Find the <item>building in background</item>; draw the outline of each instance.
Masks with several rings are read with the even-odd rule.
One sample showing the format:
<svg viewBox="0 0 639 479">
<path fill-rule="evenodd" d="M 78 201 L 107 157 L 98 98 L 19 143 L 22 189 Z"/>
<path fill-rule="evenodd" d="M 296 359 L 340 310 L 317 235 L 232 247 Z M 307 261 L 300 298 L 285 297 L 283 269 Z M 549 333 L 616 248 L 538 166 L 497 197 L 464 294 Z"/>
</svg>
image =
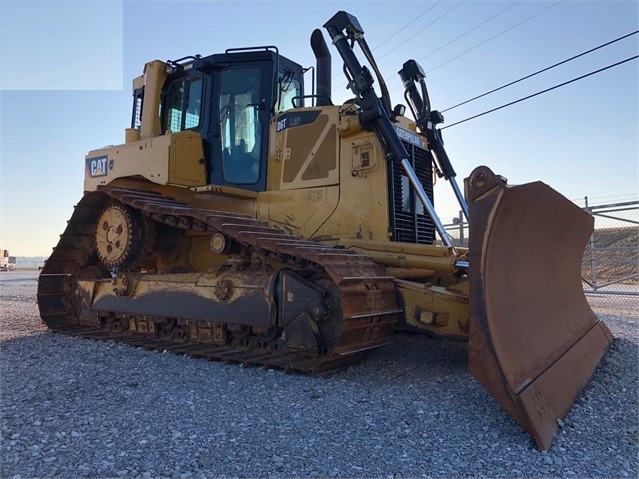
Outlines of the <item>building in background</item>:
<svg viewBox="0 0 639 479">
<path fill-rule="evenodd" d="M 0 249 L 0 271 L 14 271 L 16 268 L 16 256 L 9 256 L 9 251 L 4 249 Z"/>
</svg>

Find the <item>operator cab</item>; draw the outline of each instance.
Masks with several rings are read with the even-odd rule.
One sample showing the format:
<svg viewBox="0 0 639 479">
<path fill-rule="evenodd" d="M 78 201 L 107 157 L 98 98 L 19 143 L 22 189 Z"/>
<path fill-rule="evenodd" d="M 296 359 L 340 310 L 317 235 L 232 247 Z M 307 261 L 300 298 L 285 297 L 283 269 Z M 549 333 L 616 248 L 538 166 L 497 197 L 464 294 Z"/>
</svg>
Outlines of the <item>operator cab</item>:
<svg viewBox="0 0 639 479">
<path fill-rule="evenodd" d="M 294 107 L 294 99 L 303 97 L 303 67 L 280 55 L 275 47 L 267 46 L 247 49 L 229 49 L 223 54 L 217 54 L 205 57 L 196 56 L 168 62 L 170 71 L 164 84 L 160 100 L 160 114 L 162 133 L 190 130 L 198 133 L 202 139 L 206 166 L 207 184 L 230 186 L 255 191 L 264 191 L 266 187 L 269 120 L 275 115 Z M 139 128 L 140 114 L 136 114 L 136 104 L 141 103 L 134 93 L 134 107 L 132 128 Z"/>
</svg>

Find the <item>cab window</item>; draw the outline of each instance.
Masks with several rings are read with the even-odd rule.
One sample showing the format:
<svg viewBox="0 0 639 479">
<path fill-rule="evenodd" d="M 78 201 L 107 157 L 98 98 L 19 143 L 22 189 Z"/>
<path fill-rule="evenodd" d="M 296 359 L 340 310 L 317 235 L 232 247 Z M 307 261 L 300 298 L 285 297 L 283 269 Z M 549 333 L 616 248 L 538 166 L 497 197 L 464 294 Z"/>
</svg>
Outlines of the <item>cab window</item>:
<svg viewBox="0 0 639 479">
<path fill-rule="evenodd" d="M 197 129 L 200 125 L 201 118 L 202 94 L 203 82 L 200 76 L 195 78 L 187 78 L 173 83 L 170 88 L 169 95 L 165 129 L 172 132 L 176 132 L 188 129 Z"/>
<path fill-rule="evenodd" d="M 220 89 L 219 118 L 224 180 L 230 183 L 241 184 L 253 184 L 259 180 L 261 148 L 262 142 L 262 130 L 260 116 L 260 112 L 268 107 L 260 96 L 262 71 L 256 67 L 244 67 L 224 70 L 221 74 Z"/>
<path fill-rule="evenodd" d="M 278 82 L 277 101 L 275 105 L 275 114 L 280 113 L 292 108 L 296 107 L 305 106 L 298 103 L 304 100 L 299 99 L 294 106 L 293 99 L 302 95 L 302 90 L 300 81 L 294 78 L 294 73 L 292 70 L 288 70 L 279 74 Z"/>
</svg>

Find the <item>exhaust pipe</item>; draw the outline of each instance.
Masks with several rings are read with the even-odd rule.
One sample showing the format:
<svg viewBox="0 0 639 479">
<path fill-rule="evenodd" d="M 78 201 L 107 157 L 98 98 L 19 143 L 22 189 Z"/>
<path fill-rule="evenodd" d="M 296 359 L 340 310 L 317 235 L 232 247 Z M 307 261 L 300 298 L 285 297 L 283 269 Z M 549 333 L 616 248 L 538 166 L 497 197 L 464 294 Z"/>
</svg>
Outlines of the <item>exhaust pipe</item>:
<svg viewBox="0 0 639 479">
<path fill-rule="evenodd" d="M 325 106 L 332 105 L 331 96 L 331 57 L 330 52 L 320 29 L 315 29 L 311 36 L 311 45 L 317 61 L 316 65 L 317 89 L 317 106 Z"/>
</svg>

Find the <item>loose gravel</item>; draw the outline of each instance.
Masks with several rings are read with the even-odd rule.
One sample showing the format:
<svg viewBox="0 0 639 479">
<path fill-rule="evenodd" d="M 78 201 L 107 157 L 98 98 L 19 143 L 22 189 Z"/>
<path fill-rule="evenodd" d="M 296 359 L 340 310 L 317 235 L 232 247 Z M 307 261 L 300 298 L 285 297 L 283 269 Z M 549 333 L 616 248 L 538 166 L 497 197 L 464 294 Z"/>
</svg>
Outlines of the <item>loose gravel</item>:
<svg viewBox="0 0 639 479">
<path fill-rule="evenodd" d="M 307 477 L 387 477 L 638 477 L 638 351 L 637 308 L 598 310 L 616 338 L 594 377 L 565 420 L 550 452 L 538 452 L 529 434 L 521 429 L 468 373 L 466 344 L 413 335 L 399 335 L 394 344 L 376 351 L 360 365 L 322 377 L 288 375 L 280 371 L 249 368 L 51 333 L 41 324 L 35 299 L 36 279 L 0 280 L 0 358 L 1 478 L 23 479 L 35 477 L 94 478 Z"/>
</svg>

